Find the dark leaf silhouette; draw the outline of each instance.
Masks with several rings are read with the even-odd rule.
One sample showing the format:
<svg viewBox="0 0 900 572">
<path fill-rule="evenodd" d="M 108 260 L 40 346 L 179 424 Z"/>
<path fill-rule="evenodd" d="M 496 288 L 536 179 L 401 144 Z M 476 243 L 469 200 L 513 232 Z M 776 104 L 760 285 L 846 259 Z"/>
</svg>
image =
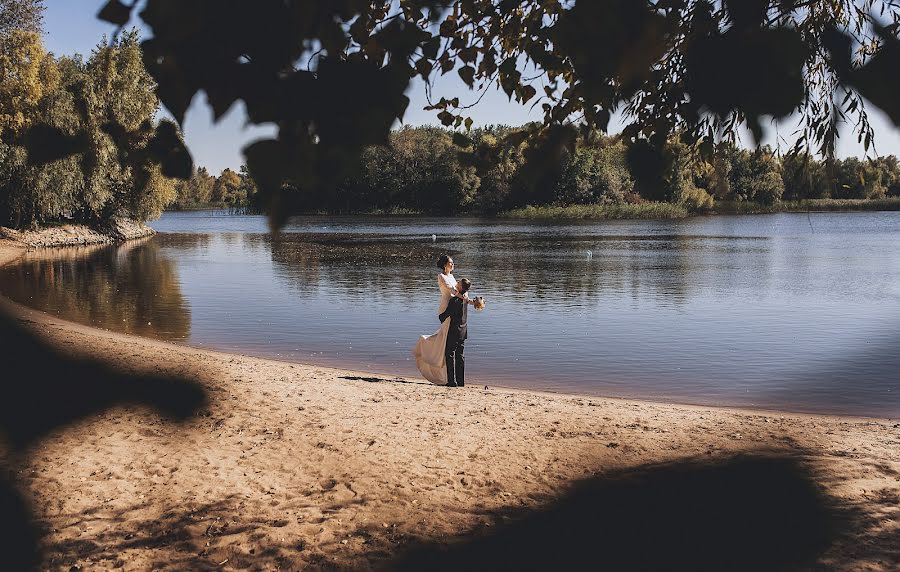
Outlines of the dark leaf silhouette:
<svg viewBox="0 0 900 572">
<path fill-rule="evenodd" d="M 851 37 L 832 30 L 829 36 L 829 47 L 835 67 L 839 72 L 843 81 L 857 90 L 865 97 L 885 112 L 896 125 L 900 125 L 900 52 L 900 42 L 883 28 L 878 28 L 879 32 L 884 45 L 867 63 L 858 69 L 854 69 L 850 62 Z"/>
<path fill-rule="evenodd" d="M 88 144 L 83 136 L 65 134 L 61 129 L 42 123 L 38 123 L 29 128 L 24 135 L 23 140 L 24 145 L 28 152 L 29 163 L 33 165 L 43 165 L 71 155 L 85 151 Z"/>
<path fill-rule="evenodd" d="M 131 16 L 131 7 L 125 5 L 119 0 L 109 0 L 100 11 L 97 16 L 100 19 L 123 27 L 129 20 Z"/>
<path fill-rule="evenodd" d="M 389 567 L 393 570 L 574 570 L 597 569 L 624 570 L 796 570 L 812 566 L 846 524 L 851 515 L 820 494 L 808 469 L 795 461 L 765 454 L 714 461 L 690 460 L 641 468 L 580 482 L 560 500 L 543 509 L 531 512 L 512 509 L 497 517 L 502 524 L 490 533 L 448 544 L 427 544 L 409 552 Z"/>
<path fill-rule="evenodd" d="M 174 178 L 187 179 L 191 176 L 193 165 L 191 157 L 178 133 L 177 127 L 169 121 L 161 121 L 157 127 L 155 135 L 148 145 L 148 152 L 155 162 L 160 163 L 163 175 Z"/>
</svg>

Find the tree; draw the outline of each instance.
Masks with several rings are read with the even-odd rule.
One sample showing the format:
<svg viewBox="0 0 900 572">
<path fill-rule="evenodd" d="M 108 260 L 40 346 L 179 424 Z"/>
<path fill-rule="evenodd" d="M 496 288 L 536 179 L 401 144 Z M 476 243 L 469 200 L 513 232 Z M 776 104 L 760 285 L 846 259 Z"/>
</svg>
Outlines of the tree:
<svg viewBox="0 0 900 572">
<path fill-rule="evenodd" d="M 625 145 L 619 143 L 596 146 L 583 145 L 578 147 L 565 167 L 557 187 L 556 202 L 564 204 L 622 203 L 633 190 L 634 184 L 627 166 Z"/>
<path fill-rule="evenodd" d="M 524 162 L 524 142 L 513 145 L 503 143 L 503 139 L 513 129 L 503 126 L 495 126 L 477 130 L 473 135 L 476 152 L 482 155 L 478 159 L 474 153 L 466 156 L 475 164 L 481 164 L 480 185 L 477 194 L 477 203 L 482 213 L 495 214 L 502 210 L 523 204 L 523 187 L 519 175 Z"/>
<path fill-rule="evenodd" d="M 73 212 L 84 188 L 77 157 L 69 156 L 38 166 L 31 164 L 28 153 L 21 143 L 21 135 L 33 124 L 40 124 L 70 135 L 78 131 L 79 123 L 73 95 L 69 90 L 73 78 L 68 60 L 61 60 L 61 66 L 42 48 L 40 34 L 32 31 L 12 30 L 0 34 L 0 147 L 0 221 L 17 225 L 33 225 L 44 220 L 58 218 Z"/>
<path fill-rule="evenodd" d="M 779 202 L 784 192 L 784 184 L 780 165 L 772 150 L 767 147 L 755 151 L 739 150 L 735 153 L 732 165 L 730 186 L 732 191 L 732 198 L 741 201 L 754 201 L 761 204 L 770 205 Z"/>
<path fill-rule="evenodd" d="M 830 188 L 824 166 L 810 154 L 789 153 L 782 159 L 782 176 L 784 187 L 783 199 L 788 200 L 798 200 L 822 198 L 828 194 Z"/>
<path fill-rule="evenodd" d="M 242 206 L 250 205 L 253 204 L 257 190 L 256 185 L 249 173 L 246 165 L 241 164 L 239 172 L 240 184 L 239 193 L 243 200 Z"/>
<path fill-rule="evenodd" d="M 99 223 L 115 215 L 145 220 L 156 217 L 175 196 L 174 180 L 164 174 L 167 165 L 156 156 L 177 155 L 182 142 L 174 124 L 153 120 L 158 108 L 154 82 L 144 69 L 136 31 L 126 32 L 117 42 L 100 44 L 85 64 L 80 57 L 56 59 L 42 49 L 39 31 L 12 29 L 0 33 L 0 222 L 16 226 L 31 225 L 65 217 L 88 223 Z M 26 21 L 9 17 L 3 21 Z"/>
<path fill-rule="evenodd" d="M 888 155 L 890 156 L 877 158 L 874 162 L 878 167 L 882 182 L 889 196 L 900 196 L 900 162 L 895 155 Z"/>
<path fill-rule="evenodd" d="M 862 161 L 854 156 L 835 163 L 835 183 L 831 198 L 846 199 L 879 199 L 885 197 L 892 182 L 890 174 L 886 177 L 881 164 L 873 161 Z"/>
<path fill-rule="evenodd" d="M 226 168 L 215 181 L 212 192 L 211 200 L 215 203 L 226 203 L 236 205 L 240 205 L 243 201 L 239 194 L 241 186 L 241 179 L 233 170 Z"/>
<path fill-rule="evenodd" d="M 212 200 L 213 191 L 216 181 L 214 177 L 210 175 L 205 167 L 197 167 L 188 181 L 179 181 L 176 187 L 176 198 L 174 202 L 175 207 L 181 209 L 187 209 L 208 206 Z"/>
<path fill-rule="evenodd" d="M 14 31 L 40 33 L 42 29 L 44 7 L 42 0 L 0 0 L 0 35 L 7 35 Z"/>
<path fill-rule="evenodd" d="M 20 135 L 37 115 L 37 108 L 46 91 L 54 88 L 52 75 L 53 60 L 43 49 L 39 33 L 20 30 L 13 30 L 8 33 L 0 34 L 0 131 L 16 135 Z"/>
<path fill-rule="evenodd" d="M 87 162 L 84 219 L 98 221 L 116 214 L 128 214 L 132 209 L 141 211 L 148 205 L 166 203 L 148 195 L 158 193 L 167 196 L 174 190 L 163 183 L 157 166 L 148 161 L 143 151 L 150 145 L 152 132 L 151 125 L 158 106 L 155 91 L 155 84 L 144 68 L 136 30 L 130 30 L 113 43 L 104 42 L 97 46 L 88 60 L 81 96 L 88 111 L 85 124 L 91 160 Z M 160 211 L 152 210 L 140 213 L 152 218 L 158 216 Z M 109 126 L 110 122 L 118 127 L 112 130 Z"/>
</svg>

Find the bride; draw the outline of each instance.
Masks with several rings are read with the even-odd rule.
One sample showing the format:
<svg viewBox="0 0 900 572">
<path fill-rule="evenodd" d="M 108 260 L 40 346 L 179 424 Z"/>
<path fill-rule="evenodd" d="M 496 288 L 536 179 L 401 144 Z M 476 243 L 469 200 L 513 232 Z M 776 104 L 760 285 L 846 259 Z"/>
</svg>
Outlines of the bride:
<svg viewBox="0 0 900 572">
<path fill-rule="evenodd" d="M 441 325 L 438 331 L 428 336 L 420 336 L 413 351 L 417 367 L 424 378 L 438 385 L 447 385 L 447 372 L 445 362 L 445 351 L 446 341 L 451 320 L 446 319 Z M 459 294 L 456 287 L 457 282 L 452 273 L 454 266 L 452 258 L 447 255 L 442 255 L 437 262 L 437 266 L 441 271 L 438 276 L 438 285 L 440 292 L 440 304 L 437 312 L 438 316 L 445 311 L 451 298 L 458 297 L 464 300 L 467 304 L 472 302 L 466 294 Z"/>
</svg>

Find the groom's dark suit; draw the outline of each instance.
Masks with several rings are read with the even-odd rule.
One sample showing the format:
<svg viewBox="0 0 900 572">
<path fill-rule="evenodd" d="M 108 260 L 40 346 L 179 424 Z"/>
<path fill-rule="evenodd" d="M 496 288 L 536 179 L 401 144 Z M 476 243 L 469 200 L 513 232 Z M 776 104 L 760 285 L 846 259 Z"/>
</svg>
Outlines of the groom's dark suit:
<svg viewBox="0 0 900 572">
<path fill-rule="evenodd" d="M 445 361 L 447 369 L 447 375 L 448 385 L 464 386 L 465 371 L 464 346 L 467 335 L 467 314 L 468 302 L 454 296 L 449 302 L 446 310 L 438 316 L 442 324 L 446 318 L 451 320 L 449 328 L 445 351 Z"/>
</svg>

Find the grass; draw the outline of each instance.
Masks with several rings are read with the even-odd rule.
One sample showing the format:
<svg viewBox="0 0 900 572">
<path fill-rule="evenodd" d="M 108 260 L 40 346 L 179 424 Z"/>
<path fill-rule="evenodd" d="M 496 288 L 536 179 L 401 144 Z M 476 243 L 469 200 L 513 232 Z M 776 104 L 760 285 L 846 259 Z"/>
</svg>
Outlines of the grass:
<svg viewBox="0 0 900 572">
<path fill-rule="evenodd" d="M 718 201 L 711 211 L 721 214 L 760 214 L 784 212 L 831 211 L 835 212 L 858 211 L 893 211 L 900 210 L 900 197 L 891 197 L 882 199 L 813 199 L 797 201 L 784 201 L 771 205 L 763 205 L 751 202 L 730 202 Z"/>
<path fill-rule="evenodd" d="M 696 214 L 730 214 L 739 215 L 787 212 L 827 211 L 836 212 L 861 211 L 900 211 L 900 197 L 889 197 L 882 199 L 813 199 L 798 201 L 784 201 L 771 205 L 765 205 L 752 202 L 718 201 L 711 209 L 695 212 L 680 204 L 659 202 L 651 202 L 640 204 L 579 205 L 561 206 L 530 206 L 501 213 L 500 218 L 532 220 L 623 219 L 672 219 L 683 218 Z"/>
<path fill-rule="evenodd" d="M 530 206 L 505 212 L 499 216 L 503 218 L 539 220 L 574 219 L 668 219 L 685 218 L 691 214 L 685 206 L 679 204 L 656 202 L 650 202 L 641 204 L 605 204 L 558 206 Z"/>
</svg>

